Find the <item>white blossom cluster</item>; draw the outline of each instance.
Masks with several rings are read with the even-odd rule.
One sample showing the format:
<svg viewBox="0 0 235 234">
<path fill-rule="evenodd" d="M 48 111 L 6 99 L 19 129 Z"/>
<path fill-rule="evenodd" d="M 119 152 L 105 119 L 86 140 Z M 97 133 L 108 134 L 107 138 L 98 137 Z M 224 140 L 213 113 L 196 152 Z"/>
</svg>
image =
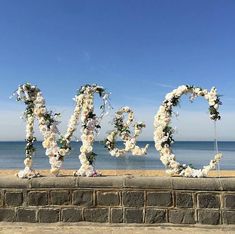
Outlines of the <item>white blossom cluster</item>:
<svg viewBox="0 0 235 234">
<path fill-rule="evenodd" d="M 145 126 L 144 122 L 134 123 L 133 128 L 134 126 L 134 134 L 133 138 L 130 134 L 129 126 L 133 123 L 134 119 L 134 114 L 132 110 L 128 107 L 123 107 L 115 113 L 114 123 L 115 125 L 115 130 L 109 133 L 105 141 L 106 148 L 107 148 L 112 156 L 116 156 L 117 157 L 122 156 L 128 152 L 131 152 L 133 156 L 134 155 L 141 156 L 141 155 L 145 155 L 147 154 L 147 150 L 149 146 L 148 143 L 145 147 L 141 148 L 140 147 L 136 145 L 137 139 L 137 137 L 141 134 L 142 130 Z M 119 136 L 124 142 L 125 148 L 123 149 L 118 149 L 115 145 L 115 138 Z M 123 114 L 127 112 L 128 116 L 127 120 L 124 124 L 124 118 Z"/>
<path fill-rule="evenodd" d="M 214 121 L 220 119 L 218 108 L 221 103 L 218 96 L 217 91 L 214 87 L 209 91 L 207 90 L 192 86 L 183 85 L 175 89 L 170 93 L 167 94 L 163 103 L 160 107 L 154 119 L 154 129 L 155 127 L 154 135 L 155 147 L 160 153 L 160 159 L 165 166 L 170 169 L 166 170 L 166 172 L 171 175 L 178 175 L 188 177 L 205 177 L 211 169 L 215 169 L 216 164 L 221 160 L 222 154 L 217 152 L 213 160 L 210 161 L 209 165 L 203 167 L 203 169 L 195 169 L 191 167 L 184 164 L 182 165 L 176 161 L 176 158 L 171 148 L 171 145 L 174 141 L 173 136 L 174 130 L 170 125 L 172 113 L 172 108 L 177 105 L 181 96 L 185 94 L 191 94 L 191 101 L 198 96 L 202 96 L 208 101 L 209 105 L 210 118 Z"/>
</svg>

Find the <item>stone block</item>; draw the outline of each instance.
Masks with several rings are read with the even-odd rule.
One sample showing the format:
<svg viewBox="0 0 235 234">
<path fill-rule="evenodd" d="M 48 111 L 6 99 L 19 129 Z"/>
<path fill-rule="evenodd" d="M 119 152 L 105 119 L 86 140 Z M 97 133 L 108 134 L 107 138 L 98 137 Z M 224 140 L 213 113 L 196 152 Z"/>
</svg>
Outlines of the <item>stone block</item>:
<svg viewBox="0 0 235 234">
<path fill-rule="evenodd" d="M 219 195 L 211 193 L 200 193 L 202 194 L 198 194 L 198 207 L 201 208 L 220 208 L 220 199 Z"/>
<path fill-rule="evenodd" d="M 108 220 L 109 216 L 109 209 L 107 208 L 85 208 L 83 213 L 84 217 L 84 220 L 88 222 L 97 222 L 104 223 L 110 221 Z"/>
<path fill-rule="evenodd" d="M 4 191 L 2 190 L 0 190 L 0 206 L 1 208 L 4 204 Z"/>
<path fill-rule="evenodd" d="M 4 208 L 0 208 L 0 221 L 10 222 L 14 222 L 15 220 L 15 211 L 14 209 Z"/>
<path fill-rule="evenodd" d="M 129 176 L 131 177 L 126 177 L 124 181 L 125 185 L 125 187 L 132 188 L 147 188 L 151 189 L 155 188 L 160 189 L 172 189 L 171 177 L 149 177 L 133 176 Z"/>
<path fill-rule="evenodd" d="M 69 191 L 51 191 L 50 196 L 51 194 L 51 204 L 54 205 L 66 205 L 70 204 L 70 195 Z"/>
<path fill-rule="evenodd" d="M 1 175 L 0 178 L 0 188 L 4 188 L 4 189 L 8 188 L 19 189 L 28 188 L 30 184 L 30 181 L 28 180 L 20 179 L 13 175 Z"/>
<path fill-rule="evenodd" d="M 48 195 L 46 191 L 30 191 L 28 194 L 28 205 L 31 206 L 43 206 L 48 205 Z"/>
<path fill-rule="evenodd" d="M 123 205 L 127 207 L 143 207 L 144 205 L 144 192 L 142 191 L 125 191 L 127 192 L 123 192 Z"/>
<path fill-rule="evenodd" d="M 122 188 L 123 186 L 123 177 L 119 176 L 109 176 L 107 177 L 78 177 L 78 187 L 81 188 L 108 188 L 106 187 L 115 188 Z"/>
<path fill-rule="evenodd" d="M 235 211 L 224 211 L 223 214 L 223 224 L 235 224 Z"/>
<path fill-rule="evenodd" d="M 116 206 L 120 205 L 120 197 L 118 192 L 104 191 L 98 191 L 97 194 L 97 205 L 104 206 Z"/>
<path fill-rule="evenodd" d="M 208 209 L 204 210 L 198 210 L 198 222 L 202 224 L 205 224 L 216 225 L 220 224 L 220 212 L 219 210 L 215 210 Z"/>
<path fill-rule="evenodd" d="M 209 191 L 221 191 L 222 189 L 221 183 L 220 182 L 218 178 L 188 178 L 176 177 L 172 177 L 172 181 L 173 189 L 176 190 L 190 190 Z"/>
<path fill-rule="evenodd" d="M 225 194 L 224 197 L 224 207 L 230 209 L 235 209 L 235 194 Z"/>
<path fill-rule="evenodd" d="M 143 223 L 143 209 L 135 208 L 126 208 L 125 211 L 125 217 L 124 219 L 126 223 Z"/>
<path fill-rule="evenodd" d="M 234 177 L 230 178 L 226 177 L 228 178 L 219 178 L 220 182 L 222 185 L 224 191 L 235 191 L 235 179 Z"/>
<path fill-rule="evenodd" d="M 192 208 L 193 206 L 193 198 L 192 193 L 178 192 L 176 194 L 176 206 L 180 208 Z"/>
<path fill-rule="evenodd" d="M 33 223 L 37 222 L 36 217 L 36 210 L 32 209 L 24 208 L 19 208 L 17 211 L 17 222 L 26 222 Z"/>
<path fill-rule="evenodd" d="M 5 197 L 5 204 L 8 206 L 21 206 L 23 202 L 23 193 L 21 192 L 6 192 Z"/>
<path fill-rule="evenodd" d="M 33 178 L 29 181 L 31 181 L 31 188 L 75 188 L 76 186 L 76 178 L 74 177 L 39 177 L 37 178 Z"/>
<path fill-rule="evenodd" d="M 195 218 L 195 212 L 194 210 L 184 209 L 180 209 L 178 210 L 169 210 L 169 221 L 170 223 L 179 224 L 194 224 L 196 223 Z"/>
<path fill-rule="evenodd" d="M 93 191 L 89 190 L 77 190 L 79 191 L 74 191 L 72 195 L 72 203 L 73 205 L 86 206 L 92 206 L 93 204 Z"/>
<path fill-rule="evenodd" d="M 145 222 L 150 224 L 155 223 L 166 223 L 166 210 L 153 208 L 147 208 L 146 211 L 145 218 Z"/>
<path fill-rule="evenodd" d="M 46 208 L 42 209 L 44 208 L 40 209 L 39 208 L 38 215 L 38 219 L 40 223 L 50 223 L 59 222 L 60 220 L 60 213 L 59 209 Z"/>
<path fill-rule="evenodd" d="M 152 206 L 165 207 L 169 207 L 173 205 L 172 197 L 172 193 L 170 192 L 148 192 L 147 195 L 147 206 Z"/>
<path fill-rule="evenodd" d="M 81 209 L 73 208 L 67 208 L 63 209 L 61 214 L 62 218 L 61 218 L 63 222 L 79 222 L 83 220 L 82 217 L 82 211 Z"/>
<path fill-rule="evenodd" d="M 111 223 L 123 223 L 123 209 L 121 208 L 112 208 L 111 211 Z"/>
</svg>

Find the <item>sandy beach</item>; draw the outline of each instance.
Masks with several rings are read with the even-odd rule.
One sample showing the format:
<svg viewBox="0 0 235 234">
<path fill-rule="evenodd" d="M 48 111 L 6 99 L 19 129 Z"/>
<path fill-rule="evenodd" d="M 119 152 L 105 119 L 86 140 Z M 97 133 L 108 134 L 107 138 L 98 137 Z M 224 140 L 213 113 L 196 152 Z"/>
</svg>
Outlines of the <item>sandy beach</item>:
<svg viewBox="0 0 235 234">
<path fill-rule="evenodd" d="M 114 176 L 127 175 L 146 176 L 168 176 L 165 172 L 165 170 L 99 170 L 100 173 L 104 176 Z M 209 177 L 235 177 L 235 170 L 227 170 L 215 171 L 215 170 L 209 172 Z M 14 175 L 20 170 L 0 170 L 0 175 Z M 75 170 L 61 170 L 61 175 L 70 176 L 72 176 L 74 171 Z M 43 176 L 51 176 L 49 172 L 49 170 L 36 170 Z"/>
<path fill-rule="evenodd" d="M 234 225 L 227 226 L 221 225 L 214 227 L 203 225 L 188 226 L 186 227 L 181 225 L 177 226 L 175 225 L 141 226 L 137 224 L 132 225 L 128 224 L 122 225 L 109 225 L 93 223 L 87 223 L 76 225 L 78 224 L 67 224 L 57 223 L 49 224 L 43 223 L 45 224 L 13 223 L 10 224 L 6 223 L 0 223 L 0 234 L 6 234 L 10 233 L 19 234 L 31 233 L 35 234 L 40 233 L 50 234 L 54 233 L 61 234 L 94 234 L 119 234 L 120 232 L 124 232 L 127 234 L 140 234 L 144 233 L 159 234 L 179 234 L 183 233 L 204 234 L 224 234 L 222 233 L 230 234 L 234 233 L 235 228 Z"/>
</svg>

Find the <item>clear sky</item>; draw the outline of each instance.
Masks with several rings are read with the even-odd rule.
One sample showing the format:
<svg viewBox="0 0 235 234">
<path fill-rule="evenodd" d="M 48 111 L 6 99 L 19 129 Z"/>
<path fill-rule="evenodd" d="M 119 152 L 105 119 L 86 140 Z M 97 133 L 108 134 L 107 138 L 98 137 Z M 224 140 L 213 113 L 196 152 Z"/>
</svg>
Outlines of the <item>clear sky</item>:
<svg viewBox="0 0 235 234">
<path fill-rule="evenodd" d="M 136 111 L 136 119 L 145 121 L 148 126 L 140 139 L 151 140 L 153 133 L 153 118 L 166 93 L 181 84 L 192 84 L 209 89 L 215 85 L 222 96 L 223 105 L 221 112 L 223 119 L 218 125 L 219 139 L 224 140 L 235 140 L 235 109 L 235 1 L 231 0 L 131 0 L 42 0 L 38 1 L 24 0 L 0 0 L 0 136 L 0 140 L 24 140 L 24 124 L 19 117 L 25 106 L 8 98 L 20 83 L 29 82 L 37 85 L 42 90 L 50 108 L 63 113 L 61 129 L 64 130 L 73 107 L 72 98 L 77 88 L 86 83 L 98 83 L 112 92 L 111 100 L 115 110 L 121 106 L 128 105 Z M 179 120 L 173 122 L 178 128 L 178 133 L 174 136 L 180 140 L 208 140 L 213 139 L 213 126 L 207 115 L 207 103 L 202 100 L 197 101 L 193 104 L 189 104 L 185 99 L 181 105 Z M 105 119 L 103 131 L 108 129 Z M 99 137 L 104 137 L 105 131 Z"/>
</svg>

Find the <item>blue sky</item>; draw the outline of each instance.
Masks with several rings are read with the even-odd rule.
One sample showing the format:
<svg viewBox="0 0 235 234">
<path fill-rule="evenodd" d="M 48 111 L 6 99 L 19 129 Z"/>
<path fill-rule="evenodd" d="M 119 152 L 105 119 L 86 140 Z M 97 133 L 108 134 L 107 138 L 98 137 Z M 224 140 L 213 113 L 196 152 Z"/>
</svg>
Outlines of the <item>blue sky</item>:
<svg viewBox="0 0 235 234">
<path fill-rule="evenodd" d="M 24 125 L 19 117 L 24 108 L 21 104 L 15 102 L 8 98 L 18 85 L 27 81 L 36 84 L 42 90 L 50 108 L 62 112 L 62 118 L 61 129 L 64 130 L 73 106 L 72 98 L 77 88 L 86 83 L 97 83 L 105 87 L 112 92 L 111 100 L 115 109 L 124 105 L 128 105 L 136 111 L 136 119 L 145 121 L 148 126 L 140 139 L 152 139 L 153 131 L 153 118 L 166 93 L 181 84 L 192 84 L 209 89 L 215 85 L 222 96 L 223 105 L 221 112 L 223 119 L 218 125 L 220 140 L 234 140 L 235 95 L 234 91 L 235 83 L 235 13 L 235 2 L 231 0 L 163 0 L 112 0 L 83 0 L 54 0 L 26 1 L 0 0 L 0 103 L 1 107 L 0 118 L 0 140 L 24 140 Z M 194 104 L 190 104 L 184 100 L 179 111 L 180 119 L 175 121 L 179 130 L 176 139 L 208 140 L 213 138 L 212 123 L 208 120 L 207 111 L 207 103 L 200 100 Z M 102 132 L 101 137 L 106 133 Z"/>
</svg>

